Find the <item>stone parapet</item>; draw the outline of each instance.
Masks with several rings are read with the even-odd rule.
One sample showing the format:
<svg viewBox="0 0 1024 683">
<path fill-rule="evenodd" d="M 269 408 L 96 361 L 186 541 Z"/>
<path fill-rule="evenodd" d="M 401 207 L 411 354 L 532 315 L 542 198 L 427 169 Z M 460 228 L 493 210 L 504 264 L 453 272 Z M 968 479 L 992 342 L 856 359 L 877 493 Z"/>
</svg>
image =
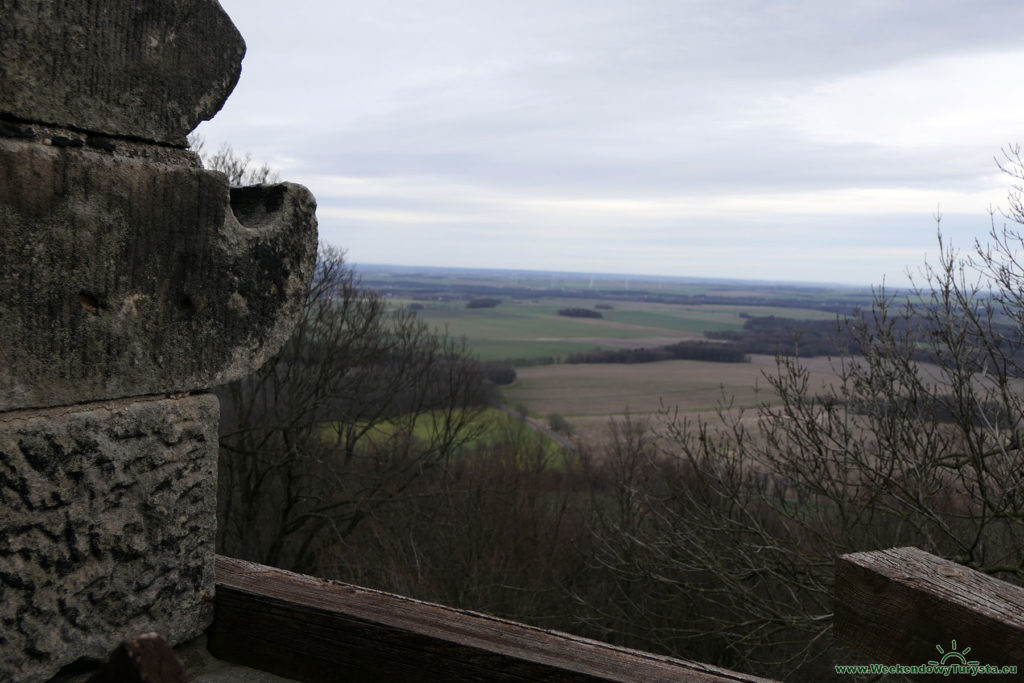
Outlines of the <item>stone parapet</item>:
<svg viewBox="0 0 1024 683">
<path fill-rule="evenodd" d="M 46 680 L 63 666 L 85 656 L 101 660 L 126 636 L 157 630 L 174 643 L 200 635 L 211 622 L 214 584 L 214 561 L 218 401 L 212 394 L 172 399 L 150 399 L 87 404 L 76 407 L 0 414 L 0 619 L 0 680 Z"/>
<path fill-rule="evenodd" d="M 55 0 L 0 0 L 0 53 L 0 116 L 185 147 L 186 134 L 218 112 L 239 78 L 245 43 L 216 0 L 77 0 L 70 2 Z"/>
<path fill-rule="evenodd" d="M 85 659 L 100 661 L 122 640 L 155 630 L 173 644 L 199 636 L 210 623 L 214 575 L 218 403 L 212 394 L 189 395 L 245 376 L 275 354 L 291 334 L 316 258 L 315 200 L 304 187 L 288 183 L 229 189 L 224 175 L 202 169 L 195 154 L 185 149 L 186 134 L 219 110 L 238 78 L 245 44 L 216 0 L 0 0 L 0 333 L 0 680 L 46 681 L 66 665 Z"/>
<path fill-rule="evenodd" d="M 0 407 L 5 410 L 208 388 L 242 377 L 276 353 L 290 333 L 312 271 L 316 250 L 315 201 L 306 188 L 288 183 L 229 191 L 224 175 L 183 163 L 156 162 L 84 148 L 57 147 L 32 141 L 0 138 L 0 281 Z"/>
</svg>

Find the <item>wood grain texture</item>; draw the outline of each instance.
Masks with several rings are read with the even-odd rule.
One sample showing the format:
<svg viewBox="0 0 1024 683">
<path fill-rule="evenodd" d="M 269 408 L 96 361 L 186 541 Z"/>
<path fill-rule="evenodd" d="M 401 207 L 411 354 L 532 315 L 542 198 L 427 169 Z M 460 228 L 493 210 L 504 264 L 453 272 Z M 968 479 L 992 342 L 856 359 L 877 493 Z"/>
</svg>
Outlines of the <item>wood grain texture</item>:
<svg viewBox="0 0 1024 683">
<path fill-rule="evenodd" d="M 219 658 L 303 681 L 574 681 L 655 681 L 738 682 L 767 680 L 706 665 L 626 649 L 562 633 L 548 631 L 473 612 L 454 609 L 355 586 L 300 575 L 244 561 L 218 556 L 214 623 L 208 633 L 210 651 Z"/>
<path fill-rule="evenodd" d="M 969 658 L 990 665 L 1015 665 L 1024 669 L 1024 589 L 915 548 L 896 548 L 845 555 L 837 559 L 834 622 L 834 636 L 857 651 L 873 657 L 874 662 L 888 664 L 921 664 L 942 658 L 939 646 L 945 651 L 970 649 Z"/>
</svg>

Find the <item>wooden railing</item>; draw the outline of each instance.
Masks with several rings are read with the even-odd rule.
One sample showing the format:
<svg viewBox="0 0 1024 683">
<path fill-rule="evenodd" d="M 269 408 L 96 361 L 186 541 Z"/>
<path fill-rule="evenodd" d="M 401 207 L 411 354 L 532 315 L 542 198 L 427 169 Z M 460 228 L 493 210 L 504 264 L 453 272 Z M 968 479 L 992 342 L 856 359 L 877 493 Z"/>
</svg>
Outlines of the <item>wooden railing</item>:
<svg viewBox="0 0 1024 683">
<path fill-rule="evenodd" d="M 958 663 L 963 659 L 993 666 L 1017 666 L 1024 676 L 1024 589 L 915 548 L 896 548 L 885 550 L 844 555 L 837 560 L 834 619 L 834 632 L 837 639 L 866 656 L 869 662 L 890 665 L 917 665 L 943 661 Z M 989 680 L 1018 680 L 1017 676 L 999 675 Z"/>
<path fill-rule="evenodd" d="M 440 682 L 481 681 L 622 681 L 765 682 L 765 679 L 674 658 L 645 653 L 464 610 L 458 610 L 369 589 L 301 575 L 235 559 L 218 556 L 214 624 L 207 633 L 210 652 L 222 659 L 301 681 L 436 681 Z"/>
<path fill-rule="evenodd" d="M 642 652 L 476 613 L 218 556 L 214 623 L 208 632 L 209 649 L 216 657 L 301 681 L 638 681 L 751 682 L 768 680 L 699 663 Z M 836 563 L 834 636 L 864 657 L 847 664 L 924 665 L 935 662 L 974 662 L 992 667 L 1017 666 L 1024 677 L 1024 589 L 914 548 L 896 548 L 841 556 Z M 1017 680 L 1018 676 L 1000 676 L 997 680 Z"/>
</svg>

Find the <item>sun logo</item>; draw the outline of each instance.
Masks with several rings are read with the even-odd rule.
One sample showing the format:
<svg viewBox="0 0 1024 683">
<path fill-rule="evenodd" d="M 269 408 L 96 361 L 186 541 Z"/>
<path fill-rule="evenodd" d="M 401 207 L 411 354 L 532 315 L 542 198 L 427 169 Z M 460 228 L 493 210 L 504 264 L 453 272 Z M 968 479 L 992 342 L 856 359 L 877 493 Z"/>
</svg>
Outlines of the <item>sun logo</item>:
<svg viewBox="0 0 1024 683">
<path fill-rule="evenodd" d="M 968 661 L 965 656 L 971 651 L 971 647 L 967 647 L 961 652 L 957 652 L 957 643 L 955 639 L 951 641 L 951 650 L 947 653 L 940 644 L 935 646 L 938 652 L 943 655 L 941 659 L 937 661 L 933 660 L 928 661 L 928 665 L 937 666 L 952 664 L 958 664 L 962 666 L 978 666 L 980 661 Z M 949 660 L 960 660 L 951 662 Z"/>
</svg>

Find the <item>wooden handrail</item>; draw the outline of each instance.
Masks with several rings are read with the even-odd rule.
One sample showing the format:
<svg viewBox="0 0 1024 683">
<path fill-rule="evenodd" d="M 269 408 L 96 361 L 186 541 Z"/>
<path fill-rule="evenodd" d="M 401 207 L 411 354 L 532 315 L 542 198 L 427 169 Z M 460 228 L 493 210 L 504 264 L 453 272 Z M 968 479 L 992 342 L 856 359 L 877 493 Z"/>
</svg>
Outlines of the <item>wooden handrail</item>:
<svg viewBox="0 0 1024 683">
<path fill-rule="evenodd" d="M 761 678 L 688 661 L 631 650 L 572 635 L 537 628 L 465 610 L 459 610 L 360 587 L 298 574 L 218 555 L 214 622 L 208 633 L 208 648 L 219 658 L 302 681 L 574 681 L 688 681 L 710 683 L 767 681 Z"/>
<path fill-rule="evenodd" d="M 913 547 L 906 547 L 844 555 L 838 558 L 836 568 L 834 627 L 835 636 L 853 649 L 870 657 L 874 663 L 916 665 L 940 660 L 951 652 L 970 648 L 967 659 L 994 666 L 1017 666 L 1024 673 L 1024 589 Z"/>
</svg>

